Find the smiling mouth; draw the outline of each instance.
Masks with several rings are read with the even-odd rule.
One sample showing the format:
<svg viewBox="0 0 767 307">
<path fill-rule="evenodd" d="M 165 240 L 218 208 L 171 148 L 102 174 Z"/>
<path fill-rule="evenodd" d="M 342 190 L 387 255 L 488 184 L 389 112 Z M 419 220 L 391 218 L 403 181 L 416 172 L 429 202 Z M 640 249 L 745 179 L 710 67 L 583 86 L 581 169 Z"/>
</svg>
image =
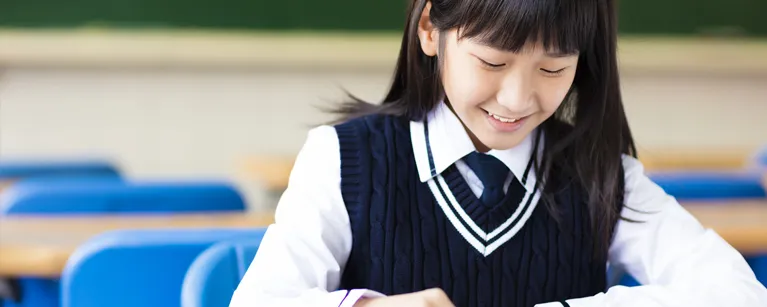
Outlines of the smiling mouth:
<svg viewBox="0 0 767 307">
<path fill-rule="evenodd" d="M 514 123 L 520 120 L 525 118 L 526 117 L 513 118 L 503 117 L 488 111 L 485 111 L 488 115 L 501 122 L 508 123 Z"/>
</svg>

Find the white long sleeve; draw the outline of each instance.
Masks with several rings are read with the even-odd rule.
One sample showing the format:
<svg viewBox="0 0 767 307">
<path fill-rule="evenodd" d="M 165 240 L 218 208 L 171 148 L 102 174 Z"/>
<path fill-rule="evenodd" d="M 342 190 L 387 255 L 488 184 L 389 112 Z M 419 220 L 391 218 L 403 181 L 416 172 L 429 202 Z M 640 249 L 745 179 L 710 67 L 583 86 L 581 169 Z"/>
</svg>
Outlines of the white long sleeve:
<svg viewBox="0 0 767 307">
<path fill-rule="evenodd" d="M 347 297 L 350 306 L 363 294 L 370 296 L 377 294 L 363 290 L 351 291 L 334 291 L 339 285 L 342 272 L 351 248 L 352 236 L 340 189 L 340 157 L 336 132 L 333 127 L 324 126 L 311 130 L 306 142 L 298 156 L 291 174 L 288 187 L 282 196 L 275 212 L 275 223 L 268 228 L 255 258 L 235 292 L 230 303 L 231 307 L 278 306 L 346 306 L 341 304 Z"/>
<path fill-rule="evenodd" d="M 633 276 L 643 285 L 635 287 L 614 286 L 604 293 L 595 296 L 566 301 L 573 307 L 635 307 L 668 307 L 675 306 L 720 307 L 767 307 L 767 290 L 756 279 L 748 264 L 739 253 L 712 230 L 706 229 L 672 197 L 668 195 L 645 175 L 643 166 L 634 158 L 626 157 L 624 163 L 626 182 L 626 205 L 621 216 L 643 223 L 620 221 L 617 225 L 616 234 L 610 249 L 610 262 Z M 540 306 L 561 307 L 561 303 L 549 303 Z"/>
</svg>

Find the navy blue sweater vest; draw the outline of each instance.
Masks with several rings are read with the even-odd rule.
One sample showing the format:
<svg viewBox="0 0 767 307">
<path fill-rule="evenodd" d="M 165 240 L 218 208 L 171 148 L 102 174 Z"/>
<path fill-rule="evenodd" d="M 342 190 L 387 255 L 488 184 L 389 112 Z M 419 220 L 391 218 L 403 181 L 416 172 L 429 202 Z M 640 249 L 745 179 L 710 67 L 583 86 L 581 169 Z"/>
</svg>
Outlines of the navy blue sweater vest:
<svg viewBox="0 0 767 307">
<path fill-rule="evenodd" d="M 554 196 L 562 217 L 559 223 L 552 219 L 544 206 L 537 206 L 521 229 L 508 241 L 486 256 L 470 245 L 451 223 L 439 206 L 427 183 L 420 182 L 412 148 L 409 121 L 392 116 L 372 115 L 335 126 L 340 141 L 342 194 L 349 215 L 353 237 L 352 250 L 341 279 L 341 289 L 367 288 L 389 295 L 408 293 L 435 287 L 443 289 L 456 306 L 508 306 L 526 307 L 541 303 L 591 296 L 605 290 L 606 282 L 606 263 L 593 258 L 593 237 L 590 232 L 588 212 L 579 190 L 563 187 Z M 442 174 L 457 198 L 473 197 L 467 185 L 455 168 L 451 167 Z M 510 203 L 476 216 L 485 221 L 484 226 L 498 224 L 497 216 L 504 217 L 518 205 Z M 546 182 L 557 182 L 558 177 Z"/>
</svg>

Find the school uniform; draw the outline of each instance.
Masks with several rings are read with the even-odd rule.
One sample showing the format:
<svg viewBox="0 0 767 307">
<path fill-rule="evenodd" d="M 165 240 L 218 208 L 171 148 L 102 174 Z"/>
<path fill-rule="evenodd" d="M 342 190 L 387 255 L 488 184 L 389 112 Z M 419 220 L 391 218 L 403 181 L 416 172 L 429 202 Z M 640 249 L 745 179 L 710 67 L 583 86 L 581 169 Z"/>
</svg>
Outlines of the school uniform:
<svg viewBox="0 0 767 307">
<path fill-rule="evenodd" d="M 442 103 L 421 122 L 412 122 L 394 116 L 372 115 L 337 125 L 313 129 L 298 157 L 288 187 L 277 208 L 275 225 L 270 226 L 254 261 L 234 295 L 230 306 L 352 306 L 359 298 L 408 293 L 440 286 L 457 306 L 766 306 L 767 291 L 759 284 L 742 256 L 712 231 L 703 228 L 688 212 L 643 174 L 642 164 L 630 157 L 623 157 L 625 190 L 623 216 L 643 223 L 618 221 L 608 254 L 594 254 L 595 239 L 582 189 L 563 173 L 555 171 L 542 184 L 557 184 L 553 198 L 559 210 L 559 222 L 552 219 L 542 202 L 532 162 L 542 149 L 533 149 L 532 135 L 512 149 L 478 154 L 458 118 Z M 627 271 L 647 286 L 607 288 L 607 262 Z"/>
</svg>

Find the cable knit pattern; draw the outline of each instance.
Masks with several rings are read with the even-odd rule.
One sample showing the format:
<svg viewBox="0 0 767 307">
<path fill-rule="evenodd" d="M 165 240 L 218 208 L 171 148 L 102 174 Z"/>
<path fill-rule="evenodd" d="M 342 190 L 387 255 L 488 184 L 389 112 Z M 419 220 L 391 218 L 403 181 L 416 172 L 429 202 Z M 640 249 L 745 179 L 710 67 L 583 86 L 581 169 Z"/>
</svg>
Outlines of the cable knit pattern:
<svg viewBox="0 0 767 307">
<path fill-rule="evenodd" d="M 408 293 L 434 287 L 441 287 L 457 306 L 511 306 L 528 307 L 540 303 L 595 295 L 605 289 L 605 254 L 597 261 L 592 257 L 593 237 L 590 232 L 588 211 L 579 191 L 563 186 L 557 186 L 555 200 L 562 216 L 558 225 L 542 204 L 537 206 L 529 219 L 516 235 L 488 256 L 484 256 L 471 246 L 449 221 L 438 205 L 427 184 L 419 181 L 410 136 L 409 123 L 406 119 L 390 116 L 372 115 L 336 125 L 340 145 L 342 195 L 349 214 L 353 238 L 352 249 L 341 279 L 341 289 L 368 288 L 389 295 Z M 457 170 L 452 166 L 442 174 L 463 209 L 485 232 L 494 229 L 514 212 L 519 201 L 518 193 L 508 193 L 501 205 L 484 209 Z M 568 182 L 555 178 L 548 183 Z"/>
</svg>

